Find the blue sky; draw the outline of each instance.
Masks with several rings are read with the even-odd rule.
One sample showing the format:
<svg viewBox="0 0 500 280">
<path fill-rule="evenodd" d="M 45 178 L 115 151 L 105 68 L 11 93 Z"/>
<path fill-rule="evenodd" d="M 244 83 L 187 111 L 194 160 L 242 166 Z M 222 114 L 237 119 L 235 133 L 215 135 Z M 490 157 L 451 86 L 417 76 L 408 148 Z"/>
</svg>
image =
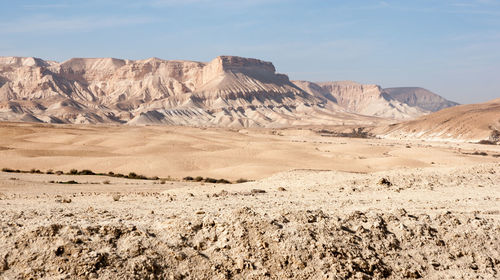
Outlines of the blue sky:
<svg viewBox="0 0 500 280">
<path fill-rule="evenodd" d="M 427 88 L 449 99 L 462 103 L 480 102 L 500 97 L 500 0 L 482 0 L 344 1 L 310 0 L 306 1 L 284 0 L 155 0 L 133 1 L 128 0 L 46 1 L 24 1 L 0 0 L 0 56 L 31 56 L 60 61 L 73 57 L 112 57 L 134 59 L 154 58 L 208 61 L 219 55 L 235 55 L 272 61 L 279 72 L 288 74 L 290 78 L 315 81 L 346 80 L 379 84 L 384 87 L 405 86 L 419 86 Z"/>
</svg>

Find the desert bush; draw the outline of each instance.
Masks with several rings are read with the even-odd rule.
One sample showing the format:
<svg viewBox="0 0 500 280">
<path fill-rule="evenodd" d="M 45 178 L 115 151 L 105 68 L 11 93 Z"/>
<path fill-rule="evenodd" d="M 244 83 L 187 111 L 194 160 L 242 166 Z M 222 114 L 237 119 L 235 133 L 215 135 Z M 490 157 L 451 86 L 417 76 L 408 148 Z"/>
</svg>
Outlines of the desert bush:
<svg viewBox="0 0 500 280">
<path fill-rule="evenodd" d="M 121 195 L 119 194 L 113 194 L 112 197 L 114 201 L 119 201 L 121 197 Z"/>
<path fill-rule="evenodd" d="M 77 175 L 78 174 L 78 170 L 76 169 L 71 169 L 68 174 L 73 175 Z"/>
<path fill-rule="evenodd" d="M 54 174 L 53 170 L 51 169 L 50 169 L 46 171 L 46 174 Z"/>
<path fill-rule="evenodd" d="M 73 180 L 69 180 L 71 181 L 59 181 L 56 183 L 63 184 L 79 184 L 79 183 Z"/>
<path fill-rule="evenodd" d="M 184 176 L 183 180 L 188 181 L 192 181 L 195 179 L 193 177 L 189 176 L 185 177 Z"/>
<path fill-rule="evenodd" d="M 198 176 L 194 178 L 194 182 L 195 181 L 199 182 L 203 180 L 203 177 L 199 176 Z"/>
<path fill-rule="evenodd" d="M 16 173 L 17 172 L 13 169 L 7 168 L 2 168 L 2 172 L 12 173 Z"/>
<path fill-rule="evenodd" d="M 248 180 L 244 178 L 241 178 L 237 180 L 236 183 L 245 183 L 249 181 L 250 180 Z"/>
<path fill-rule="evenodd" d="M 103 180 L 103 184 L 110 184 L 110 181 L 109 180 L 105 180 L 104 182 Z"/>
<path fill-rule="evenodd" d="M 139 175 L 134 172 L 130 172 L 128 176 L 124 176 L 127 178 L 132 179 L 141 179 L 145 180 L 149 179 L 149 178 L 143 175 Z"/>
<path fill-rule="evenodd" d="M 30 173 L 37 174 L 41 174 L 42 172 L 38 169 L 32 169 L 28 172 Z"/>
<path fill-rule="evenodd" d="M 215 182 L 217 183 L 224 184 L 230 184 L 232 183 L 228 180 L 224 179 L 219 179 Z"/>
<path fill-rule="evenodd" d="M 63 171 L 59 170 L 54 173 L 57 175 L 62 175 L 65 173 Z"/>
<path fill-rule="evenodd" d="M 490 145 L 495 145 L 498 144 L 494 141 L 488 140 L 481 140 L 477 143 L 479 144 Z"/>
<path fill-rule="evenodd" d="M 353 128 L 351 132 L 338 132 L 326 130 L 323 129 L 316 132 L 323 136 L 338 137 L 359 138 L 374 138 L 376 137 L 372 134 L 368 132 L 364 131 L 365 127 L 359 127 L 356 129 Z"/>
<path fill-rule="evenodd" d="M 217 180 L 216 179 L 207 177 L 207 178 L 204 179 L 205 182 L 210 183 L 217 183 Z"/>
<path fill-rule="evenodd" d="M 83 169 L 85 170 L 82 170 L 76 173 L 79 175 L 94 175 L 96 174 L 92 171 L 87 169 Z"/>
</svg>

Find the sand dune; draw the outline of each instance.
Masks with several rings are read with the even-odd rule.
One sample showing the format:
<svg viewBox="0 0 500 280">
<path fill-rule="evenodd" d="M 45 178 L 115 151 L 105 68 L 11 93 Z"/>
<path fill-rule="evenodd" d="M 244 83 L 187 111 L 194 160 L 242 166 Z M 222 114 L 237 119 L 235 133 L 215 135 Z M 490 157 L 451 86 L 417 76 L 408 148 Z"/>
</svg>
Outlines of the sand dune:
<svg viewBox="0 0 500 280">
<path fill-rule="evenodd" d="M 28 170 L 32 168 L 68 171 L 73 168 L 80 169 L 91 169 L 97 172 L 135 172 L 151 176 L 170 176 L 179 178 L 196 175 L 233 179 L 243 178 L 252 179 L 264 178 L 274 173 L 294 169 L 304 169 L 338 170 L 357 172 L 370 172 L 398 168 L 428 167 L 433 161 L 436 165 L 453 163 L 459 165 L 495 161 L 492 157 L 467 156 L 457 150 L 459 146 L 445 146 L 409 141 L 403 142 L 373 139 L 358 139 L 325 137 L 308 129 L 249 129 L 241 130 L 154 126 L 140 127 L 104 126 L 61 126 L 12 123 L 2 123 L 0 130 L 0 167 L 5 167 Z M 494 153 L 496 148 L 474 145 L 459 147 L 470 152 L 479 149 Z M 411 147 L 406 149 L 406 142 Z"/>
</svg>

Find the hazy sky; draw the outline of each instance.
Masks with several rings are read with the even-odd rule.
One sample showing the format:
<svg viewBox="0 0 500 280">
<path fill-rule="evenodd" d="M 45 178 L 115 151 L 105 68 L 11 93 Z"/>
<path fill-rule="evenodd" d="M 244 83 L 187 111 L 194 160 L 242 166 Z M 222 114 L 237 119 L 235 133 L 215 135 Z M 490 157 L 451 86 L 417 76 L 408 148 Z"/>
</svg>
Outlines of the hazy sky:
<svg viewBox="0 0 500 280">
<path fill-rule="evenodd" d="M 340 80 L 352 80 L 364 83 L 376 83 L 384 87 L 407 86 L 422 86 L 450 99 L 462 103 L 480 102 L 500 97 L 500 0 L 417 0 L 411 1 L 243 0 L 155 0 L 133 1 L 129 0 L 45 1 L 0 0 L 0 56 L 31 56 L 60 61 L 73 57 L 112 57 L 134 59 L 154 58 L 208 61 L 219 55 L 235 55 L 272 61 L 279 72 L 288 74 L 290 78 L 315 81 Z"/>
</svg>

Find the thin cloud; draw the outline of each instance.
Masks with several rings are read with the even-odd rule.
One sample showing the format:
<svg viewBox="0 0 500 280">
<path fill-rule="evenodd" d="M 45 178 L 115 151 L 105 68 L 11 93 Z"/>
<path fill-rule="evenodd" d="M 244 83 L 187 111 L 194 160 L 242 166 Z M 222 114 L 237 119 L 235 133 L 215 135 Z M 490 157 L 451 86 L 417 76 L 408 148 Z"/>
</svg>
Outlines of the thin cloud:
<svg viewBox="0 0 500 280">
<path fill-rule="evenodd" d="M 37 18 L 23 19 L 14 22 L 0 23 L 0 33 L 6 34 L 11 33 L 25 33 L 44 32 L 48 33 L 61 32 L 86 31 L 105 28 L 111 28 L 123 26 L 138 25 L 152 23 L 160 20 L 147 17 L 120 18 L 116 17 L 101 18 L 91 17 L 86 17 L 66 19 L 61 19 L 41 17 L 35 17 Z"/>
<path fill-rule="evenodd" d="M 156 7 L 165 7 L 180 6 L 184 6 L 198 4 L 207 4 L 213 6 L 236 7 L 256 6 L 266 4 L 271 4 L 277 2 L 281 2 L 284 0 L 241 0 L 237 1 L 231 0 L 151 0 L 141 5 L 146 5 Z"/>
<path fill-rule="evenodd" d="M 66 8 L 70 6 L 66 4 L 25 4 L 27 5 L 22 5 L 23 8 L 28 9 L 47 9 L 62 8 Z"/>
</svg>

